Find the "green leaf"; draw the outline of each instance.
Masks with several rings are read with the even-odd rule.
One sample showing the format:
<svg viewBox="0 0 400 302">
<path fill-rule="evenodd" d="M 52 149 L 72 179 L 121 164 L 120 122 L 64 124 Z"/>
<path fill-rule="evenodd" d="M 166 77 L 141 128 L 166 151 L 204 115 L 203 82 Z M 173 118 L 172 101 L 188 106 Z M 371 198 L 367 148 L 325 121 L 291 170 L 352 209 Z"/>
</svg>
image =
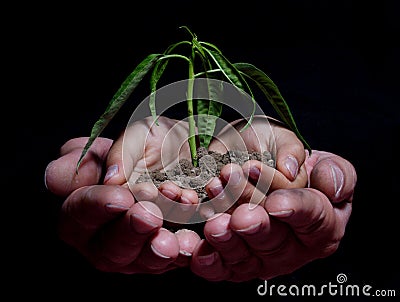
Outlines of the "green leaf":
<svg viewBox="0 0 400 302">
<path fill-rule="evenodd" d="M 185 60 L 190 61 L 187 57 L 181 55 L 175 54 L 169 54 L 176 46 L 187 43 L 187 41 L 183 41 L 169 46 L 163 55 L 159 57 L 154 67 L 150 80 L 150 89 L 151 91 L 149 101 L 149 106 L 153 119 L 158 127 L 157 115 L 155 103 L 156 97 L 157 84 L 159 80 L 164 72 L 166 68 L 170 58 L 180 58 Z"/>
<path fill-rule="evenodd" d="M 222 102 L 214 101 L 221 92 L 223 88 L 221 82 L 207 81 L 208 90 L 209 96 L 209 100 L 197 100 L 197 109 L 198 119 L 197 123 L 198 131 L 199 142 L 202 147 L 208 148 L 209 145 L 213 137 L 216 125 L 217 118 L 221 116 L 222 112 Z M 218 85 L 218 87 L 214 86 Z"/>
<path fill-rule="evenodd" d="M 168 64 L 169 60 L 170 59 L 166 59 L 162 60 L 158 60 L 154 67 L 150 80 L 150 88 L 151 92 L 150 94 L 149 105 L 151 113 L 156 124 L 157 126 L 158 124 L 157 119 L 157 115 L 155 106 L 155 102 L 157 85 L 158 82 L 165 70 Z M 169 55 L 175 48 L 183 44 L 190 44 L 190 42 L 188 41 L 183 41 L 176 43 L 172 44 L 165 50 L 163 54 L 165 55 Z"/>
<path fill-rule="evenodd" d="M 282 96 L 277 86 L 264 72 L 253 65 L 248 63 L 234 63 L 235 67 L 242 73 L 246 76 L 253 80 L 264 94 L 285 124 L 295 133 L 309 151 L 311 155 L 311 148 L 309 145 L 300 133 L 294 119 L 292 114 L 288 105 Z"/>
<path fill-rule="evenodd" d="M 165 70 L 169 60 L 160 60 L 162 61 L 158 61 L 154 67 L 151 77 L 150 82 L 150 90 L 151 90 L 149 102 L 149 107 L 154 120 L 157 126 L 158 126 L 157 115 L 155 103 L 156 97 L 157 84 L 162 75 Z"/>
<path fill-rule="evenodd" d="M 141 62 L 137 66 L 134 70 L 123 82 L 118 90 L 114 95 L 108 105 L 105 111 L 96 122 L 92 128 L 90 136 L 85 146 L 77 163 L 76 172 L 78 172 L 79 167 L 84 157 L 95 140 L 102 132 L 111 120 L 129 97 L 133 91 L 144 77 L 154 65 L 157 61 L 160 58 L 161 54 L 150 54 Z"/>
<path fill-rule="evenodd" d="M 205 47 L 202 48 L 209 54 L 209 55 L 224 75 L 226 78 L 231 84 L 244 91 L 244 87 L 243 82 L 246 82 L 245 81 L 236 68 L 232 63 L 230 63 L 216 47 L 210 43 L 202 42 L 204 44 L 212 47 L 216 49 L 209 49 Z"/>
<path fill-rule="evenodd" d="M 252 92 L 250 87 L 244 78 L 235 65 L 230 62 L 221 52 L 215 45 L 205 42 L 202 43 L 215 49 L 208 49 L 207 47 L 203 47 L 216 64 L 221 71 L 231 84 L 238 88 L 242 93 L 246 93 L 246 89 L 251 96 L 252 106 L 253 106 L 251 114 L 247 123 L 240 131 L 244 131 L 251 123 L 253 119 L 255 113 L 256 107 L 256 103 Z"/>
</svg>

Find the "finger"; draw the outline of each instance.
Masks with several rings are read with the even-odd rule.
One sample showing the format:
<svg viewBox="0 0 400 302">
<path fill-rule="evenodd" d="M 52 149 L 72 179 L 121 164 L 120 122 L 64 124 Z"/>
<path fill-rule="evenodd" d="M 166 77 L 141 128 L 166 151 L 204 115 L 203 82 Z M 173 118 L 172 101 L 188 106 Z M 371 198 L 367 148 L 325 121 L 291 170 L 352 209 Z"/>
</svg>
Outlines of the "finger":
<svg viewBox="0 0 400 302">
<path fill-rule="evenodd" d="M 150 201 L 155 203 L 161 210 L 164 220 L 170 222 L 178 222 L 176 223 L 188 222 L 195 212 L 197 207 L 195 203 L 198 202 L 197 192 L 191 190 L 181 189 L 172 182 L 166 182 L 161 185 L 159 189 L 151 182 L 143 182 L 131 186 L 132 193 L 137 201 Z M 168 224 L 171 226 L 174 224 Z"/>
<path fill-rule="evenodd" d="M 126 183 L 134 168 L 134 159 L 131 155 L 133 154 L 130 151 L 123 153 L 123 149 L 125 148 L 122 134 L 114 143 L 110 149 L 107 159 L 107 170 L 104 179 L 103 183 L 106 184 L 122 185 L 122 184 Z M 140 156 L 143 152 L 143 146 L 139 143 L 130 147 L 135 148 L 134 152 Z M 141 136 L 139 133 L 139 140 Z M 124 153 L 128 155 L 123 156 Z"/>
<path fill-rule="evenodd" d="M 159 193 L 157 198 L 155 201 L 161 210 L 163 214 L 165 220 L 174 223 L 179 219 L 179 214 L 176 216 L 173 214 L 180 210 L 176 210 L 177 204 L 181 197 L 182 193 L 182 189 L 171 181 L 166 181 L 159 186 Z"/>
<path fill-rule="evenodd" d="M 83 186 L 97 184 L 99 181 L 102 174 L 102 166 L 112 142 L 112 140 L 101 137 L 95 140 L 93 144 L 83 159 L 77 174 L 76 165 L 81 155 L 81 153 L 88 139 L 89 138 L 83 137 L 81 138 L 71 139 L 62 146 L 60 152 L 61 157 L 49 163 L 45 170 L 45 184 L 48 190 L 57 195 L 66 196 L 76 189 Z"/>
<path fill-rule="evenodd" d="M 150 202 L 140 202 L 134 204 L 127 213 L 113 224 L 102 230 L 92 242 L 92 249 L 94 252 L 94 257 L 97 257 L 96 263 L 98 268 L 121 268 L 135 261 L 145 246 L 160 229 L 162 225 L 161 212 L 155 204 Z M 170 251 L 168 246 L 160 246 L 158 242 L 153 248 L 155 249 L 154 253 L 164 254 L 167 256 L 172 253 L 173 254 L 176 247 L 172 245 Z"/>
<path fill-rule="evenodd" d="M 180 198 L 175 205 L 172 213 L 170 210 L 168 217 L 174 221 L 178 222 L 179 224 L 184 223 L 192 223 L 190 222 L 196 223 L 197 216 L 195 215 L 198 210 L 199 198 L 197 192 L 191 189 L 181 189 L 181 194 Z"/>
<path fill-rule="evenodd" d="M 253 252 L 261 256 L 265 256 L 275 250 L 288 236 L 288 229 L 284 224 L 271 221 L 265 209 L 261 206 L 251 207 L 247 204 L 242 204 L 233 212 L 230 224 L 231 229 L 240 237 Z"/>
<path fill-rule="evenodd" d="M 138 183 L 130 186 L 129 188 L 134 196 L 136 201 L 148 201 L 155 202 L 158 197 L 159 193 L 158 188 L 151 182 L 141 182 L 143 183 Z"/>
<path fill-rule="evenodd" d="M 234 205 L 234 201 L 231 197 L 229 193 L 224 188 L 221 179 L 217 177 L 213 177 L 205 187 L 207 193 L 209 197 L 209 200 L 200 204 L 199 207 L 199 212 L 201 216 L 205 219 L 209 219 L 217 213 L 222 213 L 228 211 Z"/>
<path fill-rule="evenodd" d="M 167 222 L 170 227 L 176 227 L 183 223 L 188 223 L 193 216 L 197 209 L 198 199 L 198 195 L 194 190 L 188 189 L 183 189 L 178 186 L 172 181 L 166 181 L 159 186 L 159 193 L 158 197 L 155 201 L 162 211 L 164 216 L 164 220 Z"/>
<path fill-rule="evenodd" d="M 250 160 L 243 164 L 242 167 L 243 173 L 248 180 L 256 187 L 258 191 L 265 195 L 269 192 L 274 178 L 276 173 L 277 173 L 275 169 L 256 160 Z M 286 177 L 277 176 L 276 179 L 281 181 L 287 182 Z"/>
<path fill-rule="evenodd" d="M 98 155 L 100 158 L 105 159 L 107 153 L 113 142 L 112 140 L 104 137 L 97 137 L 93 142 L 89 150 L 94 153 Z M 82 151 L 88 140 L 88 137 L 78 137 L 80 138 L 75 138 L 68 140 L 65 144 L 61 146 L 60 151 L 60 156 L 63 156 L 77 149 L 81 150 Z"/>
<path fill-rule="evenodd" d="M 63 203 L 60 215 L 59 228 L 60 237 L 68 243 L 80 249 L 86 246 L 88 240 L 100 229 L 105 225 L 117 217 L 123 215 L 133 205 L 134 201 L 129 191 L 118 186 L 112 186 L 108 187 L 97 185 L 98 186 L 83 187 L 73 192 Z"/>
<path fill-rule="evenodd" d="M 162 271 L 165 269 L 176 260 L 179 254 L 180 248 L 178 239 L 175 234 L 165 228 L 161 228 L 150 241 L 149 245 L 145 248 L 143 250 L 139 257 L 138 261 L 142 267 L 149 269 L 156 272 L 158 271 Z"/>
<path fill-rule="evenodd" d="M 302 143 L 294 133 L 294 132 L 286 128 L 277 125 L 274 129 L 274 133 L 276 148 L 276 167 L 288 180 L 293 181 L 295 180 L 300 171 L 300 167 L 304 164 L 306 154 Z"/>
<path fill-rule="evenodd" d="M 250 257 L 250 253 L 246 245 L 236 233 L 231 229 L 230 225 L 231 215 L 225 213 L 217 214 L 211 218 L 205 223 L 204 228 L 204 233 L 205 237 L 210 245 L 212 245 L 219 254 L 223 260 L 224 264 L 235 264 L 244 261 Z"/>
<path fill-rule="evenodd" d="M 308 178 L 306 169 L 304 164 L 302 165 L 298 174 L 295 180 L 291 181 L 284 175 L 279 171 L 259 161 L 255 160 L 250 160 L 243 164 L 242 169 L 245 176 L 250 182 L 254 184 L 257 189 L 264 194 L 279 189 L 286 188 L 284 189 L 295 188 L 301 188 L 307 185 Z"/>
<path fill-rule="evenodd" d="M 302 143 L 295 134 L 294 132 L 283 126 L 281 122 L 275 120 L 265 116 L 257 116 L 253 124 L 254 130 L 254 137 L 250 140 L 254 144 L 258 142 L 258 148 L 265 146 L 267 150 L 271 151 L 275 157 L 275 165 L 279 175 L 281 176 L 285 176 L 289 182 L 293 182 L 298 176 L 304 163 L 306 154 Z M 257 148 L 257 145 L 252 147 Z M 302 179 L 305 181 L 308 179 Z"/>
<path fill-rule="evenodd" d="M 196 247 L 193 253 L 191 262 L 190 267 L 193 273 L 207 280 L 212 281 L 217 281 L 228 280 L 231 274 L 229 269 L 225 267 L 219 254 L 205 239 L 202 239 Z"/>
<path fill-rule="evenodd" d="M 251 125 L 245 131 L 241 132 L 237 130 L 245 125 L 245 120 L 238 120 L 228 125 L 218 134 L 218 138 L 221 142 L 214 142 L 209 146 L 218 150 L 223 150 L 223 143 L 227 149 L 232 150 L 232 147 L 242 150 L 244 145 L 247 150 L 254 150 L 258 151 L 267 150 L 271 152 L 276 151 L 275 157 L 276 167 L 289 181 L 294 181 L 300 171 L 300 168 L 304 162 L 306 153 L 303 145 L 294 132 L 282 126 L 280 122 L 265 116 L 255 116 Z"/>
<path fill-rule="evenodd" d="M 107 172 L 104 179 L 104 184 L 117 184 L 121 185 L 129 180 L 129 183 L 134 183 L 139 175 L 138 173 L 133 173 L 135 168 L 140 160 L 143 156 L 145 150 L 146 140 L 150 130 L 146 120 L 130 124 L 114 143 L 111 148 L 107 158 Z"/>
<path fill-rule="evenodd" d="M 331 153 L 318 151 L 313 151 L 311 156 L 308 160 L 310 169 L 310 187 L 317 189 L 324 193 L 331 201 L 337 203 L 345 200 L 352 201 L 357 178 L 356 172 L 354 167 L 350 162 L 339 156 Z"/>
<path fill-rule="evenodd" d="M 196 205 L 199 203 L 199 199 L 198 195 L 196 191 L 192 189 L 182 189 L 181 191 L 181 195 L 180 200 L 179 200 L 181 204 L 190 205 Z"/>
<path fill-rule="evenodd" d="M 179 267 L 185 267 L 190 265 L 191 257 L 196 247 L 199 243 L 201 239 L 201 238 L 195 231 L 187 229 L 179 229 L 179 230 L 175 232 L 175 234 L 178 240 L 180 249 L 179 252 L 178 258 L 176 259 L 175 264 Z"/>
<path fill-rule="evenodd" d="M 265 208 L 270 216 L 289 225 L 299 240 L 306 246 L 315 248 L 328 254 L 337 249 L 338 244 L 344 235 L 345 229 L 351 210 L 351 204 L 347 203 L 339 216 L 337 214 L 329 200 L 324 194 L 317 190 L 308 188 L 302 189 L 278 190 L 272 193 L 268 196 L 265 204 Z"/>
<path fill-rule="evenodd" d="M 248 182 L 248 178 L 243 172 L 243 168 L 236 164 L 229 164 L 224 166 L 221 170 L 220 174 L 221 178 L 225 184 L 225 189 L 229 194 L 233 202 L 238 204 L 245 203 L 251 203 L 254 205 L 261 203 L 265 200 L 265 193 L 256 189 L 252 184 Z"/>
</svg>

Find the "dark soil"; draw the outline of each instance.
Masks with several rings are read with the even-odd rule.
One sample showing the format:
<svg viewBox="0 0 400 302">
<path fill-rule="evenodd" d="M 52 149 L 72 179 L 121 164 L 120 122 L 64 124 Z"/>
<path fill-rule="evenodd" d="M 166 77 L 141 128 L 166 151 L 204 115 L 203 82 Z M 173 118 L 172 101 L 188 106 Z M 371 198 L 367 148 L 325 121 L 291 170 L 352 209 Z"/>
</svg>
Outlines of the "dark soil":
<svg viewBox="0 0 400 302">
<path fill-rule="evenodd" d="M 221 170 L 223 166 L 229 163 L 235 163 L 242 166 L 247 160 L 258 160 L 271 167 L 275 167 L 275 161 L 270 152 L 266 151 L 262 153 L 254 151 L 250 152 L 246 151 L 233 150 L 223 154 L 211 151 L 201 147 L 197 150 L 198 156 L 198 166 L 194 167 L 191 161 L 187 159 L 181 159 L 177 165 L 173 169 L 165 171 L 150 171 L 141 175 L 137 180 L 136 183 L 147 182 L 153 182 L 157 188 L 165 181 L 172 181 L 182 188 L 190 188 L 195 190 L 198 194 L 200 203 L 208 199 L 205 189 L 206 185 L 212 177 L 219 176 Z"/>
</svg>

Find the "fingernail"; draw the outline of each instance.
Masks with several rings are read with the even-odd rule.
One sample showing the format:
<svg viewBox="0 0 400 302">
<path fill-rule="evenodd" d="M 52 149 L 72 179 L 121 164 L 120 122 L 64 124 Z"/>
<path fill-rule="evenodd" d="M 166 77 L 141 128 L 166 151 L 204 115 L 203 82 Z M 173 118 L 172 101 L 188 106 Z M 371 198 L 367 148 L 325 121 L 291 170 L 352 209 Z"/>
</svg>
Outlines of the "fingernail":
<svg viewBox="0 0 400 302">
<path fill-rule="evenodd" d="M 221 199 L 225 197 L 225 195 L 223 191 L 223 187 L 219 185 L 218 186 L 212 187 L 210 187 L 210 191 L 214 197 L 214 198 L 216 197 L 217 199 Z"/>
<path fill-rule="evenodd" d="M 155 254 L 160 257 L 165 259 L 169 259 L 170 257 L 163 254 L 156 249 L 153 245 L 152 243 L 151 245 L 151 249 L 153 252 Z"/>
<path fill-rule="evenodd" d="M 184 250 L 180 250 L 179 253 L 184 256 L 188 257 L 192 256 L 192 253 Z"/>
<path fill-rule="evenodd" d="M 269 215 L 279 217 L 290 217 L 294 212 L 294 210 L 292 209 L 288 209 L 290 210 L 285 210 L 273 212 L 268 212 Z"/>
<path fill-rule="evenodd" d="M 284 164 L 287 169 L 292 177 L 294 179 L 295 179 L 298 173 L 298 164 L 297 160 L 293 156 L 289 155 L 285 160 Z"/>
<path fill-rule="evenodd" d="M 47 166 L 45 170 L 44 177 L 44 184 L 47 191 L 48 189 L 47 178 L 47 174 L 54 161 L 54 160 L 50 162 Z"/>
<path fill-rule="evenodd" d="M 117 174 L 118 174 L 119 168 L 117 164 L 110 166 L 108 169 L 104 178 L 104 183 L 108 181 L 110 179 Z"/>
<path fill-rule="evenodd" d="M 257 167 L 253 166 L 251 168 L 250 166 L 249 173 L 249 177 L 253 179 L 254 180 L 258 180 L 261 172 Z"/>
<path fill-rule="evenodd" d="M 255 224 L 249 226 L 249 227 L 243 229 L 235 230 L 243 234 L 250 235 L 255 233 L 259 231 L 261 227 L 262 223 L 260 222 Z"/>
<path fill-rule="evenodd" d="M 180 200 L 179 206 L 180 208 L 183 212 L 187 212 L 195 208 L 197 206 L 194 204 L 192 204 L 190 200 L 185 197 L 181 197 Z"/>
<path fill-rule="evenodd" d="M 215 252 L 212 253 L 207 255 L 198 256 L 198 261 L 200 265 L 204 265 L 208 266 L 213 264 L 217 259 L 217 253 Z"/>
<path fill-rule="evenodd" d="M 337 166 L 333 164 L 330 165 L 332 177 L 333 178 L 335 195 L 336 198 L 339 197 L 344 185 L 344 175 L 341 169 Z"/>
<path fill-rule="evenodd" d="M 158 226 L 142 216 L 139 215 L 134 213 L 135 214 L 131 214 L 130 219 L 130 224 L 134 231 L 140 234 L 145 234 L 150 233 L 158 228 Z"/>
<path fill-rule="evenodd" d="M 188 205 L 192 205 L 192 202 L 187 198 L 183 196 L 181 196 L 180 200 L 181 204 Z"/>
<path fill-rule="evenodd" d="M 211 237 L 216 241 L 221 242 L 225 242 L 232 238 L 232 232 L 229 230 L 227 230 L 223 232 L 218 234 L 211 234 Z"/>
<path fill-rule="evenodd" d="M 175 192 L 168 190 L 165 189 L 161 190 L 162 195 L 163 195 L 168 198 L 172 200 L 175 200 L 178 196 Z"/>
<path fill-rule="evenodd" d="M 108 212 L 112 214 L 121 212 L 126 211 L 130 208 L 127 207 L 122 205 L 114 204 L 108 203 L 110 204 L 106 204 L 105 207 L 107 211 Z"/>
</svg>

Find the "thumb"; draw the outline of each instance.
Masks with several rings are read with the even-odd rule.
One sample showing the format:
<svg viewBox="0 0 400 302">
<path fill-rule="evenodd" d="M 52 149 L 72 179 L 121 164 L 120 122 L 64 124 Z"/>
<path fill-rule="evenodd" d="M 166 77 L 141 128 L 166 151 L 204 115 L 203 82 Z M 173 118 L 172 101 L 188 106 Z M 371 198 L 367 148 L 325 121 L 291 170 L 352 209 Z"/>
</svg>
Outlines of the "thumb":
<svg viewBox="0 0 400 302">
<path fill-rule="evenodd" d="M 343 236 L 350 212 L 350 210 L 346 211 L 345 215 L 337 215 L 328 198 L 320 191 L 310 188 L 299 189 L 277 190 L 269 195 L 265 204 L 265 207 L 269 215 L 289 225 L 298 239 L 308 247 L 313 247 L 320 251 L 324 250 L 327 252 L 331 252 L 336 249 L 338 243 Z"/>
<path fill-rule="evenodd" d="M 353 196 L 357 180 L 357 175 L 354 166 L 347 160 L 337 155 L 323 151 L 313 150 L 311 157 L 307 159 L 307 167 L 310 177 L 310 187 L 317 189 L 322 192 L 333 202 L 340 202 L 345 200 L 352 201 Z"/>
<path fill-rule="evenodd" d="M 102 166 L 105 160 L 108 151 L 112 143 L 112 140 L 100 137 L 95 140 L 89 151 L 84 158 L 79 169 L 79 174 L 76 173 L 76 165 L 83 149 L 88 139 L 86 136 L 69 140 L 60 148 L 60 157 L 48 164 L 45 170 L 44 177 L 45 185 L 48 190 L 57 195 L 66 196 L 78 188 L 88 185 L 93 185 L 98 183 L 102 174 Z"/>
<path fill-rule="evenodd" d="M 134 124 L 127 127 L 124 132 L 122 132 L 118 139 L 113 143 L 108 154 L 106 163 L 107 171 L 105 175 L 103 183 L 109 185 L 121 185 L 129 181 L 135 167 L 142 157 L 143 159 L 147 129 L 143 127 L 142 123 Z"/>
<path fill-rule="evenodd" d="M 290 181 L 294 181 L 300 172 L 300 169 L 304 162 L 306 156 L 303 144 L 301 142 L 292 131 L 280 126 L 276 126 L 274 129 L 275 139 L 277 152 L 276 157 L 276 165 L 278 170 Z"/>
</svg>

